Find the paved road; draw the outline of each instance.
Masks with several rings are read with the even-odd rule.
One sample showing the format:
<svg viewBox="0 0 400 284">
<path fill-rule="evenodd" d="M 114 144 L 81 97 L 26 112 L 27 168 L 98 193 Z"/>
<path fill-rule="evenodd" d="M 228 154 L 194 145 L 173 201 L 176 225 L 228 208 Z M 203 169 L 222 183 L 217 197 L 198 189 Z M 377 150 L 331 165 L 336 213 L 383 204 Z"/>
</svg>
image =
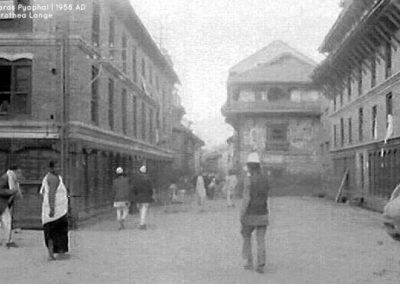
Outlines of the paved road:
<svg viewBox="0 0 400 284">
<path fill-rule="evenodd" d="M 271 225 L 267 233 L 267 272 L 263 275 L 242 269 L 240 255 L 241 237 L 239 233 L 238 212 L 239 208 L 226 208 L 223 201 L 209 201 L 205 212 L 199 212 L 194 204 L 153 208 L 149 217 L 149 229 L 145 231 L 138 230 L 137 215 L 130 215 L 126 231 L 116 231 L 117 225 L 114 220 L 104 220 L 71 233 L 71 260 L 47 262 L 41 232 L 35 231 L 23 231 L 17 235 L 17 240 L 21 247 L 17 249 L 0 248 L 0 283 L 83 283 L 229 283 L 324 283 L 394 283 L 398 284 L 400 277 L 400 243 L 391 240 L 382 229 L 379 214 L 361 209 L 337 204 L 321 199 L 294 197 L 278 197 L 270 200 L 271 212 Z"/>
</svg>

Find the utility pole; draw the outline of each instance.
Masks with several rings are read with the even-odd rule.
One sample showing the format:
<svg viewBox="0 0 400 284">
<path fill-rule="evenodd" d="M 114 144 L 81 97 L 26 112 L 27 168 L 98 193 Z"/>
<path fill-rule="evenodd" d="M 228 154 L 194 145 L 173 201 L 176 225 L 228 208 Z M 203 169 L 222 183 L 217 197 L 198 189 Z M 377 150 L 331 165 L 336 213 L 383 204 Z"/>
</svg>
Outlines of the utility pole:
<svg viewBox="0 0 400 284">
<path fill-rule="evenodd" d="M 61 148 L 60 146 L 61 164 L 61 173 L 64 178 L 69 181 L 69 137 L 69 108 L 70 86 L 70 39 L 69 41 L 70 33 L 70 13 L 74 13 L 71 11 L 64 11 L 62 16 L 61 29 L 61 81 L 62 85 L 61 106 L 61 121 L 60 140 Z"/>
</svg>

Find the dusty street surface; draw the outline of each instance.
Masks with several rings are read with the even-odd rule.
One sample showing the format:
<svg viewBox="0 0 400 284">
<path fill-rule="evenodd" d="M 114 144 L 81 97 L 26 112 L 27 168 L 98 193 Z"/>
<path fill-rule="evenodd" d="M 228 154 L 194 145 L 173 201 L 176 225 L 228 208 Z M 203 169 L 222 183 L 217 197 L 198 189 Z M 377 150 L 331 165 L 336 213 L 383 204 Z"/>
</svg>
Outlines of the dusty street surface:
<svg viewBox="0 0 400 284">
<path fill-rule="evenodd" d="M 267 233 L 267 272 L 263 275 L 241 269 L 241 237 L 239 233 L 238 208 L 226 208 L 224 201 L 209 201 L 205 212 L 198 212 L 196 205 L 192 204 L 153 208 L 148 219 L 149 227 L 146 231 L 138 230 L 138 215 L 130 215 L 126 231 L 116 231 L 117 225 L 114 220 L 103 221 L 71 233 L 71 260 L 47 262 L 41 232 L 35 231 L 23 231 L 15 236 L 21 247 L 17 249 L 0 248 L 0 283 L 173 283 L 321 283 L 400 283 L 400 243 L 391 240 L 383 231 L 379 214 L 345 205 L 339 205 L 321 199 L 294 197 L 279 197 L 270 200 L 271 212 L 271 224 Z"/>
</svg>

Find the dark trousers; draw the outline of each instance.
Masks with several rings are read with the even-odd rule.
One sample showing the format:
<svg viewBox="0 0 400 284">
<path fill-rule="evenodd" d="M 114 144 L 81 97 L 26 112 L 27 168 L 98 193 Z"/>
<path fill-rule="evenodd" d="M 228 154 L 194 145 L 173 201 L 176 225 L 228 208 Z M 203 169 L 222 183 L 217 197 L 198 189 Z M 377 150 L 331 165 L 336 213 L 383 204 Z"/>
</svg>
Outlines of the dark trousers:
<svg viewBox="0 0 400 284">
<path fill-rule="evenodd" d="M 44 236 L 46 247 L 48 246 L 49 239 L 53 241 L 53 247 L 54 253 L 64 253 L 68 252 L 68 219 L 67 214 L 59 219 L 55 220 L 55 221 L 44 224 Z"/>
<path fill-rule="evenodd" d="M 254 230 L 256 235 L 257 249 L 257 266 L 264 266 L 266 261 L 266 252 L 265 237 L 267 226 L 258 226 L 248 225 L 242 224 L 241 233 L 243 237 L 243 241 L 242 256 L 250 264 L 254 263 L 253 262 L 251 238 Z"/>
</svg>

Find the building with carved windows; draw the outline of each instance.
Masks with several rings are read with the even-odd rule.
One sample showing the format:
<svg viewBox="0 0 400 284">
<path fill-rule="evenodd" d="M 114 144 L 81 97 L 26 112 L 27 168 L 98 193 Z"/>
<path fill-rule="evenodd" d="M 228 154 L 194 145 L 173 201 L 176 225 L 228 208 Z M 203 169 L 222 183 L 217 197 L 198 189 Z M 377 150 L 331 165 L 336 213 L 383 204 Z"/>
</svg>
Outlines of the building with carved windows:
<svg viewBox="0 0 400 284">
<path fill-rule="evenodd" d="M 26 196 L 16 209 L 17 220 L 36 225 L 40 217 L 40 198 L 37 194 L 37 189 L 47 169 L 48 161 L 54 159 L 59 161 L 64 179 L 71 192 L 72 216 L 77 219 L 85 218 L 110 205 L 112 200 L 111 184 L 116 166 L 123 165 L 131 176 L 141 164 L 147 164 L 157 186 L 163 182 L 163 176 L 171 167 L 174 157 L 172 142 L 172 129 L 178 122 L 173 114 L 182 108 L 174 97 L 174 86 L 179 80 L 169 59 L 157 46 L 127 0 L 110 1 L 102 0 L 78 1 L 72 0 L 64 10 L 56 9 L 51 10 L 53 16 L 47 20 L 20 16 L 9 19 L 0 16 L 0 170 L 4 170 L 11 164 L 19 164 L 22 168 L 25 179 L 22 185 Z M 49 0 L 0 0 L 0 6 L 21 5 L 47 5 Z M 66 4 L 65 1 L 53 0 L 52 5 Z M 23 15 L 22 11 L 15 10 L 15 14 Z"/>
<path fill-rule="evenodd" d="M 396 1 L 377 0 L 373 1 L 348 1 L 343 1 L 343 8 L 340 15 L 320 46 L 320 51 L 328 55 L 315 71 L 313 76 L 314 82 L 322 87 L 326 96 L 330 100 L 329 113 L 324 117 L 327 133 L 325 143 L 332 144 L 329 153 L 325 152 L 331 161 L 332 166 L 327 174 L 336 178 L 336 182 L 330 191 L 331 195 L 335 195 L 341 181 L 343 181 L 345 198 L 363 200 L 366 206 L 380 210 L 394 188 L 400 181 L 400 99 L 399 95 L 400 89 L 400 3 Z"/>
<path fill-rule="evenodd" d="M 253 151 L 257 151 L 261 157 L 262 165 L 275 181 L 284 181 L 296 191 L 296 185 L 315 183 L 319 186 L 321 167 L 319 156 L 319 138 L 322 130 L 320 121 L 323 99 L 318 89 L 311 80 L 311 75 L 316 65 L 315 62 L 281 41 L 276 41 L 235 65 L 230 70 L 227 85 L 227 101 L 222 110 L 227 122 L 232 125 L 235 130 L 234 164 L 237 169 L 241 169 L 244 165 L 248 154 Z"/>
</svg>

